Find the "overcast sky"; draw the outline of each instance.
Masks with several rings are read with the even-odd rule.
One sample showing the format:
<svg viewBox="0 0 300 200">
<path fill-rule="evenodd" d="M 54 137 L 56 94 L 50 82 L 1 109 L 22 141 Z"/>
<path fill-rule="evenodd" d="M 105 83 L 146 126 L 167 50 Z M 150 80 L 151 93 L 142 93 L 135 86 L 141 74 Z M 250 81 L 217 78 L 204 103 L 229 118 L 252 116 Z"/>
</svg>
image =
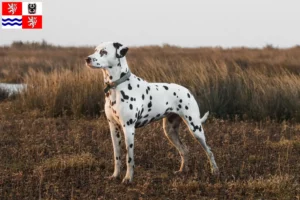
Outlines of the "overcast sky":
<svg viewBox="0 0 300 200">
<path fill-rule="evenodd" d="M 31 41 L 40 41 L 44 39 L 49 43 L 72 46 L 87 45 L 96 45 L 103 41 L 117 41 L 129 45 L 160 45 L 165 43 L 187 47 L 208 46 L 217 46 L 228 47 L 237 46 L 262 47 L 268 44 L 278 47 L 288 47 L 300 45 L 300 0 L 150 0 L 146 1 L 140 0 L 87 0 L 83 1 L 67 0 L 49 0 L 43 1 L 43 30 L 6 30 L 0 29 L 0 45 L 9 44 L 14 40 Z"/>
</svg>

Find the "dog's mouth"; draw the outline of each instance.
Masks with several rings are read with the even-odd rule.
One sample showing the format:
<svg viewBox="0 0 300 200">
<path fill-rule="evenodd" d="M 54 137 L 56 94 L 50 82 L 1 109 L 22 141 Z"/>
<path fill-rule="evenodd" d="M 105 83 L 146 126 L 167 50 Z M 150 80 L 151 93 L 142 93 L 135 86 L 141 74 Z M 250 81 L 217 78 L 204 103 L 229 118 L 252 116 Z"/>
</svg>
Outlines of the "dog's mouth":
<svg viewBox="0 0 300 200">
<path fill-rule="evenodd" d="M 90 63 L 86 63 L 88 62 L 85 63 L 87 67 L 94 69 L 99 69 L 108 68 L 112 68 L 112 66 L 107 66 L 107 67 L 99 65 L 95 66 Z"/>
<path fill-rule="evenodd" d="M 94 66 L 90 63 L 86 63 L 86 66 L 93 69 L 99 69 L 103 68 L 103 67 L 99 65 L 100 66 Z"/>
<path fill-rule="evenodd" d="M 90 68 L 97 68 L 95 67 L 90 63 L 87 63 L 86 61 L 86 66 Z"/>
</svg>

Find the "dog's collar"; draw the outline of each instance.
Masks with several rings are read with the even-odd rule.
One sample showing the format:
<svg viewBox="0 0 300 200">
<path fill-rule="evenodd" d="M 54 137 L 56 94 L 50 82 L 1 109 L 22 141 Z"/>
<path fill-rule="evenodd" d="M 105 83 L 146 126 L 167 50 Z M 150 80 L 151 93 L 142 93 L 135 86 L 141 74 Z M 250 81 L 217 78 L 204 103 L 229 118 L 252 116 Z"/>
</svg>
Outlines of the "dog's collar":
<svg viewBox="0 0 300 200">
<path fill-rule="evenodd" d="M 119 79 L 110 83 L 106 83 L 106 88 L 105 86 L 104 92 L 107 93 L 110 89 L 115 88 L 120 84 L 124 82 L 129 78 L 131 74 L 130 69 L 126 74 Z"/>
</svg>

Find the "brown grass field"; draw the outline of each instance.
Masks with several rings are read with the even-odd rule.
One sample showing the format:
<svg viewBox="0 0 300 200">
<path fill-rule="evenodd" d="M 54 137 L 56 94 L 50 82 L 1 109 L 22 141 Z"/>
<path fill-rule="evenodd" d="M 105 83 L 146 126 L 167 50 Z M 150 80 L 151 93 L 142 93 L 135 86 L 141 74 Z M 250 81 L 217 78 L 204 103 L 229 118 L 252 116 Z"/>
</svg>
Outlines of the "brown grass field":
<svg viewBox="0 0 300 200">
<path fill-rule="evenodd" d="M 211 175 L 207 158 L 200 146 L 190 134 L 185 126 L 181 127 L 180 135 L 183 142 L 190 148 L 189 173 L 178 175 L 172 173 L 180 168 L 180 156 L 174 147 L 170 145 L 164 135 L 161 122 L 155 122 L 143 128 L 137 129 L 135 153 L 135 174 L 133 183 L 129 185 L 121 185 L 121 180 L 111 181 L 104 178 L 113 173 L 113 153 L 108 125 L 102 112 L 104 103 L 102 72 L 84 67 L 84 58 L 93 51 L 93 47 L 58 47 L 44 43 L 27 43 L 15 42 L 10 46 L 0 48 L 0 82 L 28 83 L 28 91 L 8 98 L 5 91 L 0 91 L 0 199 L 156 199 L 300 199 L 300 48 L 279 49 L 268 46 L 262 49 L 235 48 L 231 49 L 213 48 L 181 48 L 168 45 L 145 47 L 131 47 L 127 55 L 127 59 L 133 73 L 149 81 L 179 83 L 190 89 L 199 103 L 202 114 L 208 110 L 212 113 L 204 126 L 208 144 L 211 146 L 220 169 L 220 176 Z M 122 176 L 125 175 L 126 165 L 122 169 Z M 125 149 L 123 145 L 123 163 L 125 159 Z"/>
</svg>

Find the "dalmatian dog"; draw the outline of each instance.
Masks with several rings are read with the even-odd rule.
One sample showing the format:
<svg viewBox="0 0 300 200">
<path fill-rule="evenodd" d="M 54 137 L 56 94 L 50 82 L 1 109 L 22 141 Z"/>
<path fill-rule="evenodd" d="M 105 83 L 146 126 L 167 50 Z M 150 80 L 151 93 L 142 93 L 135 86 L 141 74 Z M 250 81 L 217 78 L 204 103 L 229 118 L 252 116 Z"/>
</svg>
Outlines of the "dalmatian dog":
<svg viewBox="0 0 300 200">
<path fill-rule="evenodd" d="M 195 99 L 189 90 L 182 86 L 171 83 L 150 83 L 131 73 L 125 56 L 129 48 L 119 43 L 109 42 L 105 42 L 97 46 L 94 53 L 90 55 L 86 58 L 86 65 L 91 68 L 96 69 L 101 69 L 103 73 L 106 86 L 105 91 L 105 113 L 108 120 L 113 145 L 114 155 L 114 171 L 110 179 L 119 178 L 121 165 L 120 147 L 121 141 L 121 130 L 124 134 L 127 153 L 126 159 L 127 171 L 122 183 L 127 183 L 132 182 L 134 170 L 134 143 L 135 129 L 142 127 L 152 122 L 163 119 L 163 123 L 164 133 L 171 143 L 178 150 L 181 157 L 181 166 L 178 172 L 182 172 L 188 170 L 187 166 L 188 152 L 186 146 L 181 143 L 178 134 L 179 126 L 182 120 L 186 123 L 192 135 L 199 141 L 207 155 L 210 162 L 212 173 L 217 174 L 219 170 L 215 161 L 214 156 L 206 142 L 202 124 L 208 117 L 208 111 L 201 119 L 199 109 Z"/>
</svg>

